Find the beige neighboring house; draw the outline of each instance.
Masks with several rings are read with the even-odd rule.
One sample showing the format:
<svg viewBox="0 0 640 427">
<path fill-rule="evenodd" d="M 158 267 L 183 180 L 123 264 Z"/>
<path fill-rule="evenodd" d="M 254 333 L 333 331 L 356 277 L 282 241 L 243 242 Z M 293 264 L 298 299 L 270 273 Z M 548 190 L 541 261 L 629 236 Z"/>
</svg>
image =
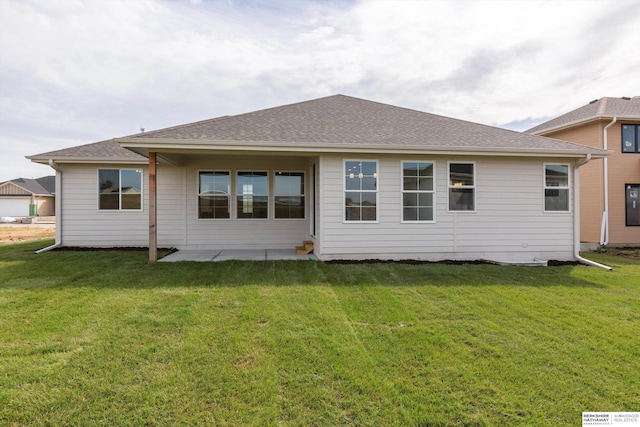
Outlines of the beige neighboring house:
<svg viewBox="0 0 640 427">
<path fill-rule="evenodd" d="M 46 176 L 37 179 L 19 178 L 0 183 L 0 217 L 18 217 L 41 216 L 51 216 L 55 215 L 55 176 Z"/>
<path fill-rule="evenodd" d="M 581 231 L 581 241 L 590 245 L 629 246 L 640 246 L 640 96 L 617 98 L 607 97 L 592 101 L 586 105 L 541 124 L 527 131 L 528 133 L 582 144 L 592 147 L 610 151 L 612 154 L 600 160 L 590 162 L 580 169 Z"/>
<path fill-rule="evenodd" d="M 56 245 L 105 247 L 148 246 L 154 261 L 155 245 L 185 249 L 227 250 L 266 249 L 293 249 L 306 240 L 319 260 L 351 259 L 478 260 L 521 263 L 541 263 L 545 260 L 579 260 L 575 179 L 584 162 L 608 155 L 605 151 L 581 145 L 498 128 L 348 96 L 336 95 L 237 115 L 216 118 L 30 156 L 31 161 L 50 165 L 56 170 L 58 214 Z"/>
</svg>

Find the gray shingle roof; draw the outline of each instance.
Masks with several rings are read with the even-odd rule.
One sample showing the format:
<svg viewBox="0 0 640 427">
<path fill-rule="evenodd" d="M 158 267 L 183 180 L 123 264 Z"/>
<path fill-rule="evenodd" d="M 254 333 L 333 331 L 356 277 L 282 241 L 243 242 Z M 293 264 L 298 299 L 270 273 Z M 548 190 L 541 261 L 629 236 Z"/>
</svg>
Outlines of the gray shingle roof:
<svg viewBox="0 0 640 427">
<path fill-rule="evenodd" d="M 55 176 L 47 176 L 35 179 L 27 178 L 19 178 L 7 181 L 0 183 L 1 185 L 7 182 L 11 182 L 32 193 L 38 195 L 49 195 L 55 193 Z"/>
<path fill-rule="evenodd" d="M 221 141 L 307 143 L 320 143 L 342 145 L 392 145 L 403 146 L 500 149 L 572 150 L 586 148 L 579 145 L 432 114 L 342 95 L 328 97 L 231 116 L 227 116 L 134 135 L 127 140 L 142 138 L 146 140 L 155 139 Z"/>
<path fill-rule="evenodd" d="M 611 118 L 615 117 L 640 119 L 640 96 L 636 96 L 631 98 L 620 98 L 606 97 L 593 101 L 588 104 L 536 126 L 526 131 L 527 133 L 536 134 L 573 124 L 600 118 Z"/>
<path fill-rule="evenodd" d="M 106 159 L 110 158 L 138 160 L 145 160 L 144 157 L 120 146 L 115 140 L 111 139 L 103 141 L 77 146 L 29 156 L 26 157 L 29 159 L 36 159 L 51 158 L 55 159 L 74 158 L 102 158 Z"/>
<path fill-rule="evenodd" d="M 338 147 L 376 146 L 389 148 L 444 149 L 458 150 L 511 151 L 515 152 L 527 150 L 543 153 L 566 151 L 578 153 L 602 154 L 602 151 L 576 144 L 503 129 L 343 95 L 334 95 L 328 97 L 231 116 L 226 116 L 123 137 L 118 140 L 127 144 L 137 141 L 143 145 L 170 141 L 177 145 L 197 141 L 214 146 L 218 143 L 229 142 L 245 143 L 258 146 L 262 143 L 283 143 L 295 148 L 296 144 L 320 144 Z M 120 146 L 114 139 L 98 142 L 26 157 L 32 160 L 43 162 L 49 159 L 64 161 L 83 159 L 90 161 L 114 159 L 139 162 L 144 161 L 144 157 Z"/>
</svg>

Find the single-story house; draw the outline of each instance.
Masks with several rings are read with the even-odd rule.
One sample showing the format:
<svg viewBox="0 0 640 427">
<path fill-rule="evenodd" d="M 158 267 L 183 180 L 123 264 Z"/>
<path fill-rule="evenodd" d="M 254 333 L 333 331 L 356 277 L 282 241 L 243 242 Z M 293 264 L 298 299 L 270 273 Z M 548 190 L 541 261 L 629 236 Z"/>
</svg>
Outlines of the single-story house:
<svg viewBox="0 0 640 427">
<path fill-rule="evenodd" d="M 24 178 L 18 178 L 0 183 L 0 217 L 18 217 L 41 216 L 51 216 L 55 215 L 55 175 L 41 177 L 36 179 Z"/>
<path fill-rule="evenodd" d="M 231 116 L 221 117 L 30 156 L 31 161 L 50 165 L 56 170 L 58 214 L 56 245 L 101 247 L 150 246 L 150 260 L 155 260 L 156 246 L 201 249 L 291 249 L 305 241 L 312 242 L 315 256 L 320 260 L 359 259 L 469 260 L 482 259 L 516 263 L 543 260 L 574 260 L 579 257 L 579 167 L 608 153 L 604 150 L 341 95 L 333 96 Z"/>
</svg>

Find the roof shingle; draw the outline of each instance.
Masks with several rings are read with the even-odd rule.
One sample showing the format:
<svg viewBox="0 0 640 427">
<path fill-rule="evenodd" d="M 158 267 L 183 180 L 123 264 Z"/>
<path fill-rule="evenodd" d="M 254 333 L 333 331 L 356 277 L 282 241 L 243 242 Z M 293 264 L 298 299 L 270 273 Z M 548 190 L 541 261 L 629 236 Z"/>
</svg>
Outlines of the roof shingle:
<svg viewBox="0 0 640 427">
<path fill-rule="evenodd" d="M 392 145 L 404 146 L 499 149 L 584 149 L 579 145 L 530 135 L 485 125 L 342 95 L 328 97 L 231 116 L 217 118 L 134 135 L 130 138 L 185 140 L 267 142 L 345 144 Z"/>
<path fill-rule="evenodd" d="M 437 149 L 498 151 L 502 152 L 528 150 L 543 154 L 562 151 L 602 154 L 599 150 L 576 144 L 427 113 L 419 111 L 342 95 L 335 95 L 326 97 L 232 116 L 226 116 L 133 135 L 115 140 L 107 140 L 26 157 L 34 161 L 84 159 L 88 161 L 115 159 L 140 162 L 144 157 L 120 146 L 118 142 L 127 144 L 138 141 L 143 145 L 170 141 L 177 145 L 191 141 L 198 141 L 213 146 L 217 143 L 232 142 L 245 143 L 258 146 L 262 143 L 284 143 L 290 146 L 320 144 L 337 147 L 376 146 L 391 148 L 414 147 L 421 150 Z"/>
<path fill-rule="evenodd" d="M 631 98 L 620 98 L 606 97 L 593 101 L 588 104 L 540 124 L 526 131 L 531 134 L 539 134 L 554 129 L 577 123 L 600 118 L 609 118 L 618 117 L 640 119 L 640 96 L 636 96 Z"/>
<path fill-rule="evenodd" d="M 7 181 L 0 183 L 0 185 L 9 182 L 13 183 L 30 192 L 37 195 L 49 195 L 55 193 L 55 176 L 45 176 L 36 179 L 26 178 L 19 178 Z"/>
<path fill-rule="evenodd" d="M 112 158 L 138 160 L 145 160 L 144 157 L 120 146 L 114 139 L 110 139 L 93 143 L 81 145 L 53 151 L 29 156 L 26 157 L 30 159 L 47 158 L 61 159 L 68 158 Z"/>
</svg>

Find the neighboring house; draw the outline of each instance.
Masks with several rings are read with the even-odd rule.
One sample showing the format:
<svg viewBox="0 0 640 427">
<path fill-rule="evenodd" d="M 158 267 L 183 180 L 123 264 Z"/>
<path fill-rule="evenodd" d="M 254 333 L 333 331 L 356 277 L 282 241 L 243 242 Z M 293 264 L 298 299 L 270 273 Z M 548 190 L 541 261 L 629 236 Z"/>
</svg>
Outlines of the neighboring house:
<svg viewBox="0 0 640 427">
<path fill-rule="evenodd" d="M 19 178 L 0 183 L 0 217 L 6 217 L 52 216 L 55 215 L 55 176 L 46 176 L 37 179 Z"/>
<path fill-rule="evenodd" d="M 599 161 L 590 163 L 581 168 L 581 241 L 597 245 L 626 246 L 640 246 L 640 95 L 632 98 L 602 98 L 530 129 L 527 133 L 578 143 L 592 147 L 612 151 L 611 155 Z"/>
<path fill-rule="evenodd" d="M 31 156 L 32 161 L 51 165 L 57 170 L 59 218 L 56 243 L 65 246 L 149 246 L 151 260 L 155 259 L 155 245 L 180 248 L 244 249 L 292 248 L 307 239 L 315 243 L 314 253 L 320 260 L 347 259 L 494 260 L 508 262 L 534 262 L 539 259 L 574 260 L 578 254 L 576 188 L 579 165 L 608 154 L 602 150 L 341 95 L 337 95 L 233 116 L 227 116 Z"/>
</svg>

